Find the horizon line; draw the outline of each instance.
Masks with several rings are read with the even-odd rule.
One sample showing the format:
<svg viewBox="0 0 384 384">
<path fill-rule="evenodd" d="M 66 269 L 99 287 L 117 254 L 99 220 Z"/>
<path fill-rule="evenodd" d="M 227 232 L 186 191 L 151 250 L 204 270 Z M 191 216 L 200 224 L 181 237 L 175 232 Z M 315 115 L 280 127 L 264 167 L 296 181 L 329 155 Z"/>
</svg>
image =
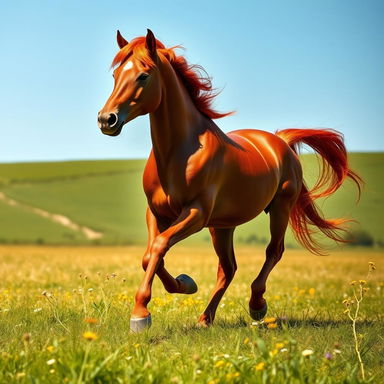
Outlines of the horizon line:
<svg viewBox="0 0 384 384">
<path fill-rule="evenodd" d="M 128 157 L 126 158 L 88 158 L 80 159 L 82 158 L 62 159 L 51 159 L 29 160 L 0 160 L 0 164 L 13 164 L 34 163 L 48 163 L 71 162 L 76 162 L 99 161 L 122 161 L 133 160 L 131 161 L 138 160 L 147 160 L 149 157 Z M 380 154 L 384 153 L 384 150 L 351 150 L 346 153 L 353 154 Z M 311 151 L 306 151 L 306 153 L 299 153 L 302 155 L 311 154 Z"/>
</svg>

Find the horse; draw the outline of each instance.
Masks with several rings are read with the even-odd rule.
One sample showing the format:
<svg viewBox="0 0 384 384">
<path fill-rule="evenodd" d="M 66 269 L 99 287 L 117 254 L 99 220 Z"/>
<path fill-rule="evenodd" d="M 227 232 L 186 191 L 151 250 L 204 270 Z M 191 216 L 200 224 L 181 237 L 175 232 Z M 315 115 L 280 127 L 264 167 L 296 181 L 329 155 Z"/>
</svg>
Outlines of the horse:
<svg viewBox="0 0 384 384">
<path fill-rule="evenodd" d="M 209 302 L 198 321 L 201 326 L 209 326 L 214 320 L 218 305 L 235 274 L 237 267 L 233 243 L 234 230 L 238 226 L 251 220 L 264 211 L 270 216 L 270 241 L 266 249 L 266 258 L 260 272 L 251 285 L 249 312 L 253 320 L 260 321 L 266 316 L 268 306 L 264 296 L 268 276 L 282 257 L 284 250 L 284 236 L 289 223 L 297 240 L 312 253 L 323 254 L 324 249 L 314 236 L 318 231 L 338 243 L 345 241 L 343 235 L 345 219 L 326 219 L 315 203 L 316 199 L 333 194 L 348 177 L 356 184 L 360 196 L 361 178 L 348 167 L 347 153 L 342 134 L 332 129 L 284 129 L 273 134 L 262 130 L 236 130 L 225 134 L 212 120 L 228 116 L 233 112 L 221 113 L 213 109 L 212 102 L 216 95 L 210 79 L 202 67 L 188 64 L 183 56 L 176 53 L 177 47 L 166 48 L 148 29 L 146 36 L 138 37 L 129 42 L 117 31 L 118 52 L 112 62 L 114 85 L 113 91 L 98 115 L 98 125 L 104 135 L 118 136 L 124 125 L 138 116 L 149 114 L 152 148 L 143 173 L 143 184 L 148 203 L 146 214 L 148 242 L 142 261 L 144 276 L 136 294 L 130 321 L 131 332 L 139 332 L 152 325 L 151 315 L 147 307 L 151 299 L 152 282 L 156 273 L 168 293 L 194 294 L 198 287 L 192 278 L 184 274 L 174 278 L 165 268 L 164 257 L 172 246 L 208 226 L 218 260 L 217 281 Z M 306 186 L 298 154 L 300 144 L 306 144 L 316 152 L 323 165 L 318 180 L 311 190 Z"/>
</svg>

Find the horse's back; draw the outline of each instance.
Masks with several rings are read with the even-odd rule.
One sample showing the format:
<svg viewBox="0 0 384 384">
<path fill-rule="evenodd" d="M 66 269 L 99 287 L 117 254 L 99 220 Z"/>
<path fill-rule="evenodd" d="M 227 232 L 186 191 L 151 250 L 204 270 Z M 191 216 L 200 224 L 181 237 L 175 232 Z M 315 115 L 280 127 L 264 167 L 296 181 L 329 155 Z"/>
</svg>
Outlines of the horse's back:
<svg viewBox="0 0 384 384">
<path fill-rule="evenodd" d="M 280 137 L 272 133 L 266 131 L 251 129 L 240 130 L 232 131 L 227 134 L 232 140 L 252 153 L 254 149 L 262 155 L 269 165 L 280 165 L 284 161 L 284 157 L 289 153 L 290 154 L 291 150 L 287 143 Z M 249 144 L 245 144 L 246 141 Z"/>
<path fill-rule="evenodd" d="M 261 159 L 263 160 L 270 173 L 278 179 L 289 177 L 290 171 L 294 171 L 301 170 L 301 166 L 297 156 L 287 143 L 280 137 L 272 133 L 260 130 L 246 129 L 229 132 L 228 135 L 233 141 L 243 147 L 243 151 L 247 153 L 250 158 L 254 160 L 254 165 L 258 168 L 257 172 L 262 172 L 265 167 L 261 163 Z M 248 156 L 242 156 L 245 158 Z"/>
</svg>

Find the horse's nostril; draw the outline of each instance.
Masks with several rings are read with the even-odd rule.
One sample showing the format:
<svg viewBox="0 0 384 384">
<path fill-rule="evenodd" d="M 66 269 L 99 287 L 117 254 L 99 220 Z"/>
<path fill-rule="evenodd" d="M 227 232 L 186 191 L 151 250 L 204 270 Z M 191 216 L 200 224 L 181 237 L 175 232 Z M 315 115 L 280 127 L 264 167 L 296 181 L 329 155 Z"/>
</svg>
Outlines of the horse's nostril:
<svg viewBox="0 0 384 384">
<path fill-rule="evenodd" d="M 115 113 L 111 113 L 109 116 L 108 121 L 107 121 L 109 126 L 112 127 L 117 123 L 118 119 L 117 115 Z"/>
</svg>

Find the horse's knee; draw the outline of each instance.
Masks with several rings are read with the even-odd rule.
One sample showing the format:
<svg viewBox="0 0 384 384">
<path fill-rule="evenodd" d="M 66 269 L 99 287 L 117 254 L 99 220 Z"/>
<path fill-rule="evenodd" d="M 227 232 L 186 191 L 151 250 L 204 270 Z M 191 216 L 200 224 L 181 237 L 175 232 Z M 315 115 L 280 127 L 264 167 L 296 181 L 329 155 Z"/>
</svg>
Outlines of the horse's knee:
<svg viewBox="0 0 384 384">
<path fill-rule="evenodd" d="M 150 258 L 150 254 L 148 253 L 147 253 L 143 256 L 142 261 L 142 267 L 144 271 L 146 271 Z"/>
<path fill-rule="evenodd" d="M 142 267 L 144 271 L 146 271 L 151 258 L 152 257 L 158 257 L 162 258 L 168 249 L 168 241 L 165 237 L 157 236 L 152 243 L 150 250 L 145 253 L 142 259 Z M 164 262 L 162 259 L 161 261 L 158 268 L 162 268 L 164 266 Z"/>
<path fill-rule="evenodd" d="M 144 271 L 146 271 L 151 257 L 152 256 L 148 253 L 147 253 L 143 256 L 142 263 L 142 267 Z M 158 269 L 160 269 L 164 267 L 164 260 L 162 259 L 159 264 Z"/>
<path fill-rule="evenodd" d="M 169 248 L 169 239 L 163 236 L 159 235 L 154 240 L 151 246 L 151 255 L 155 255 L 161 257 L 165 255 Z"/>
</svg>

